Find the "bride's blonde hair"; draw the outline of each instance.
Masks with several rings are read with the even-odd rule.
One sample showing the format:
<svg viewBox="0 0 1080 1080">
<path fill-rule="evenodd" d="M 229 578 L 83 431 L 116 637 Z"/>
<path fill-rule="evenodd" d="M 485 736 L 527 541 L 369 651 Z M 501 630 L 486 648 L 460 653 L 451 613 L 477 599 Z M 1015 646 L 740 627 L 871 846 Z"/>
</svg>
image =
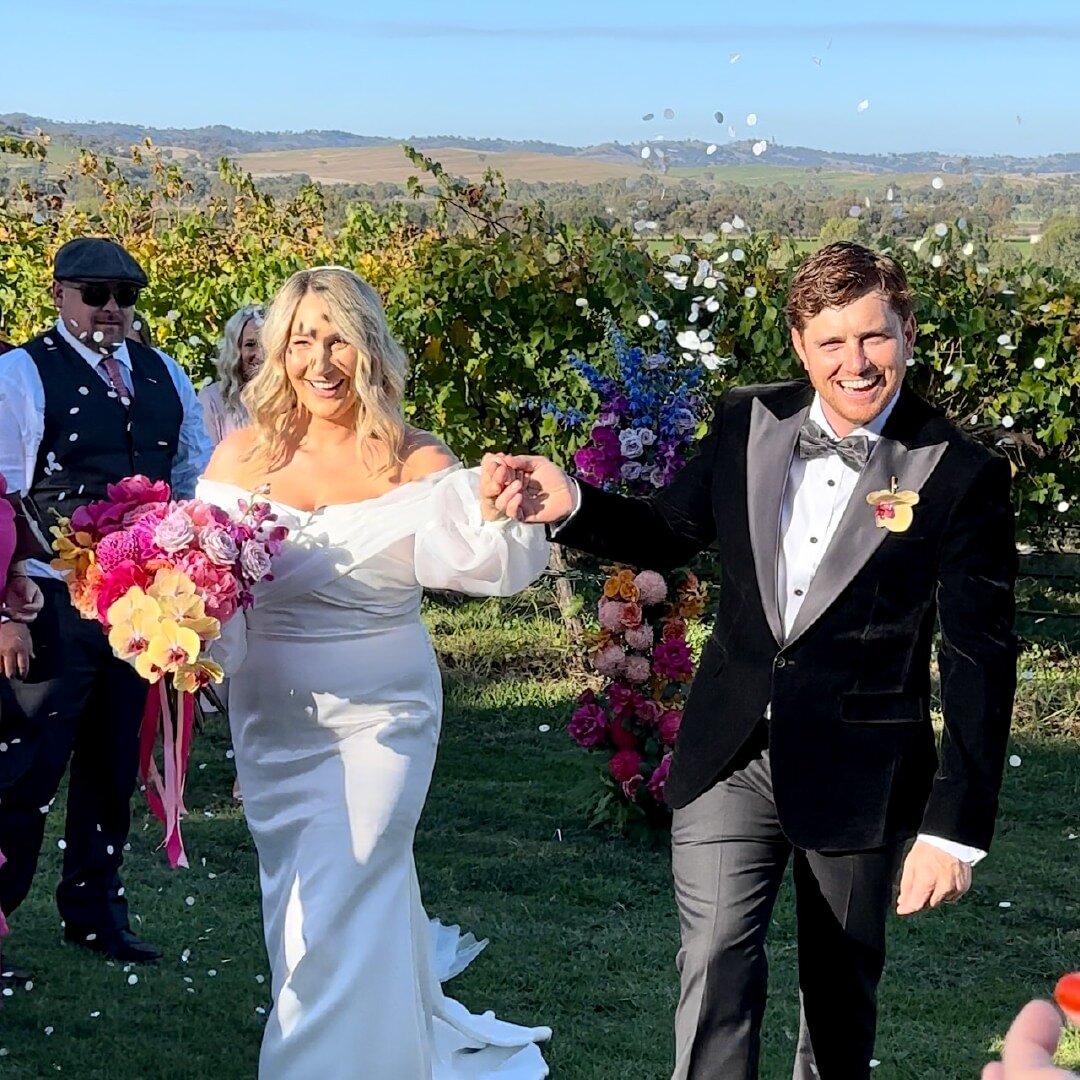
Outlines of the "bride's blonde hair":
<svg viewBox="0 0 1080 1080">
<path fill-rule="evenodd" d="M 252 454 L 272 468 L 281 464 L 306 430 L 308 413 L 300 404 L 286 370 L 285 358 L 297 306 L 308 292 L 319 295 L 346 342 L 356 348 L 358 355 L 354 379 L 356 435 L 365 453 L 373 449 L 374 440 L 385 453 L 376 468 L 386 468 L 400 461 L 406 434 L 402 404 L 408 368 L 406 355 L 389 330 L 379 296 L 370 285 L 346 267 L 328 266 L 299 271 L 291 276 L 272 301 L 259 334 L 265 362 L 245 388 L 242 395 L 256 433 Z"/>
</svg>

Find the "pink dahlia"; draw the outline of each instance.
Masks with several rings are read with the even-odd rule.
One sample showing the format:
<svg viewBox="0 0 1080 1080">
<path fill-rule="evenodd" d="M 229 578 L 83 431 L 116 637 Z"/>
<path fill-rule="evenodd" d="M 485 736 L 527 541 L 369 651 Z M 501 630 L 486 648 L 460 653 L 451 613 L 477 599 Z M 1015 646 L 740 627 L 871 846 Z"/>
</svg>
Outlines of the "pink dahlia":
<svg viewBox="0 0 1080 1080">
<path fill-rule="evenodd" d="M 637 586 L 639 591 L 641 604 L 648 606 L 654 604 L 660 603 L 666 599 L 668 591 L 668 587 L 662 575 L 654 571 L 646 570 L 641 572 L 635 577 L 634 582 Z"/>
</svg>

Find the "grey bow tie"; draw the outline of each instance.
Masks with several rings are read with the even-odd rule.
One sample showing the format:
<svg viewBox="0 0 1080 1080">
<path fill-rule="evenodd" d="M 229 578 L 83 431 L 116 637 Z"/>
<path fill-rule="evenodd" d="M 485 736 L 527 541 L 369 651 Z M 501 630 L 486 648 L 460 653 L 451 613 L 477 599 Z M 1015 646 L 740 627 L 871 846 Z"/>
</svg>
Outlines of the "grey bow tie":
<svg viewBox="0 0 1080 1080">
<path fill-rule="evenodd" d="M 848 466 L 858 472 L 866 465 L 870 451 L 870 439 L 864 435 L 846 437 L 838 440 L 828 436 L 814 420 L 807 420 L 800 429 L 797 445 L 799 456 L 804 459 L 813 459 L 827 456 L 834 453 Z"/>
</svg>

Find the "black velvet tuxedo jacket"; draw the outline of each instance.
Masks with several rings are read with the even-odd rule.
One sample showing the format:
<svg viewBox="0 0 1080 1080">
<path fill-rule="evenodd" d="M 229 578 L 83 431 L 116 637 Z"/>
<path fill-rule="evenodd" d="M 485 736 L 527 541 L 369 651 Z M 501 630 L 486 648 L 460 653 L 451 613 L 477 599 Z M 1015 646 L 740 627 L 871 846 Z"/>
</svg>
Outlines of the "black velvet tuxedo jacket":
<svg viewBox="0 0 1080 1080">
<path fill-rule="evenodd" d="M 617 496 L 582 484 L 579 510 L 552 535 L 561 543 L 636 566 L 664 570 L 681 565 L 715 541 L 723 568 L 717 620 L 689 695 L 666 789 L 671 806 L 683 807 L 724 776 L 769 708 L 768 735 L 776 808 L 784 832 L 797 847 L 823 851 L 869 850 L 922 831 L 986 850 L 992 837 L 1015 688 L 1016 644 L 1013 629 L 1016 558 L 1009 463 L 966 436 L 914 393 L 903 387 L 810 587 L 790 633 L 784 633 L 776 591 L 781 506 L 797 435 L 814 393 L 800 382 L 732 390 L 719 401 L 713 426 L 693 459 L 668 487 L 647 500 Z M 889 488 L 893 476 L 901 489 L 920 493 L 910 528 L 895 534 L 877 526 L 867 493 Z M 932 639 L 936 619 L 940 629 L 939 663 L 944 730 L 939 752 L 930 718 Z"/>
</svg>

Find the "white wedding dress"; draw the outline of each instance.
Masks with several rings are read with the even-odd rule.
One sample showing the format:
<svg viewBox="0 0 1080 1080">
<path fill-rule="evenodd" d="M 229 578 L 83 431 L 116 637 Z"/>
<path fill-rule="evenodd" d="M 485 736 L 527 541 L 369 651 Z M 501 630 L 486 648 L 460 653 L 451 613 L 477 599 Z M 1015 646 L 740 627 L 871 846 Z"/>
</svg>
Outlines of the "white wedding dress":
<svg viewBox="0 0 1080 1080">
<path fill-rule="evenodd" d="M 214 652 L 233 676 L 229 693 L 232 734 L 245 811 L 259 856 L 265 938 L 272 969 L 273 1004 L 260 1053 L 259 1080 L 536 1080 L 549 1074 L 537 1043 L 550 1037 L 550 1029 L 522 1027 L 477 1014 L 443 995 L 439 982 L 465 967 L 484 945 L 428 919 L 421 904 L 412 841 L 431 780 L 440 728 L 442 700 L 440 671 L 419 611 L 422 587 L 485 595 L 509 595 L 535 581 L 547 564 L 543 528 L 481 521 L 477 472 L 455 466 L 368 500 L 305 512 L 268 500 L 291 535 L 250 611 L 227 624 Z M 251 494 L 233 485 L 202 479 L 196 496 L 231 511 Z"/>
</svg>

